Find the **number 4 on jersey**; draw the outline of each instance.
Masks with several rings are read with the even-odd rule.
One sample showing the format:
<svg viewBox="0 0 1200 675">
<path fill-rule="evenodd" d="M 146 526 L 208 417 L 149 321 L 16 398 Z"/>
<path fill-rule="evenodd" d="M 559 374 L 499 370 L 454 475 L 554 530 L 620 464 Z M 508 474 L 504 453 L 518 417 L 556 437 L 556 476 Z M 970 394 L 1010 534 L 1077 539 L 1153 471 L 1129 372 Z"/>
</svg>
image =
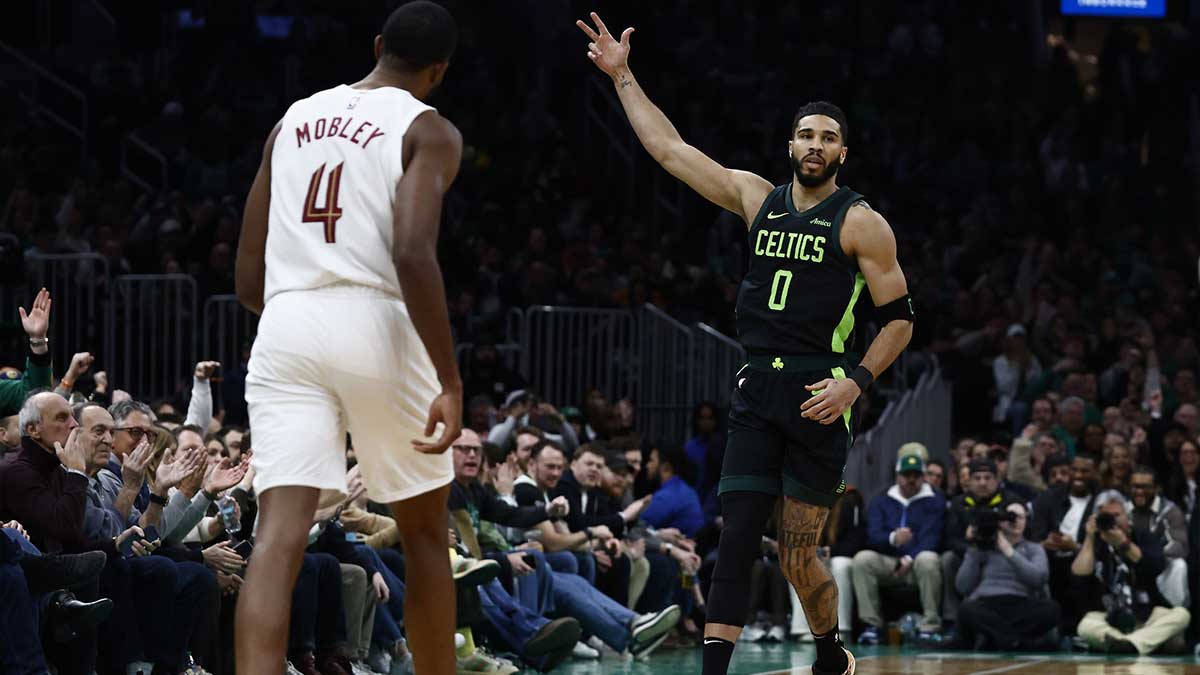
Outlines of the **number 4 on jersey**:
<svg viewBox="0 0 1200 675">
<path fill-rule="evenodd" d="M 336 233 L 336 224 L 343 214 L 338 202 L 342 172 L 344 163 L 340 163 L 332 169 L 328 177 L 325 204 L 319 208 L 316 204 L 317 195 L 325 168 L 324 163 L 312 174 L 307 193 L 304 207 L 302 221 L 308 223 L 319 223 L 323 225 L 326 243 L 335 243 Z"/>
</svg>

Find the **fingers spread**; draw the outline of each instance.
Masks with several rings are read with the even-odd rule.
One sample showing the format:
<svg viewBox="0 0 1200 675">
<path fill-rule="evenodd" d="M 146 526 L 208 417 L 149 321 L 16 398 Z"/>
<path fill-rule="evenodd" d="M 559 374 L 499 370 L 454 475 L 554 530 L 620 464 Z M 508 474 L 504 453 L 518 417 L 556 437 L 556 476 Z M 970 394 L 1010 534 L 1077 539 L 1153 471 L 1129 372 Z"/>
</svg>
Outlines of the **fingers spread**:
<svg viewBox="0 0 1200 675">
<path fill-rule="evenodd" d="M 577 20 L 576 24 L 590 39 L 595 40 L 599 40 L 599 35 L 587 24 L 582 20 Z"/>
</svg>

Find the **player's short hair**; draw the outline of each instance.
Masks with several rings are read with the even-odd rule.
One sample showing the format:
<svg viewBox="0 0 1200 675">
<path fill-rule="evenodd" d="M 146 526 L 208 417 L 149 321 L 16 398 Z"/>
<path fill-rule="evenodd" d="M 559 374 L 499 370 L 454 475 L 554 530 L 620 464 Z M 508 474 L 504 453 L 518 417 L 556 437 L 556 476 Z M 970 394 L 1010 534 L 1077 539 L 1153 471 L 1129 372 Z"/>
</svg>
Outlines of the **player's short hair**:
<svg viewBox="0 0 1200 675">
<path fill-rule="evenodd" d="M 846 144 L 848 136 L 848 126 L 846 117 L 842 110 L 837 106 L 827 101 L 815 101 L 803 105 L 798 111 L 794 119 L 792 131 L 794 134 L 802 118 L 811 115 L 823 115 L 831 118 L 838 122 L 843 144 Z"/>
<path fill-rule="evenodd" d="M 382 53 L 398 60 L 407 68 L 418 70 L 433 64 L 448 61 L 455 50 L 457 41 L 457 27 L 452 15 L 443 7 L 428 0 L 416 0 L 400 6 L 390 14 L 382 29 L 383 46 Z"/>
</svg>

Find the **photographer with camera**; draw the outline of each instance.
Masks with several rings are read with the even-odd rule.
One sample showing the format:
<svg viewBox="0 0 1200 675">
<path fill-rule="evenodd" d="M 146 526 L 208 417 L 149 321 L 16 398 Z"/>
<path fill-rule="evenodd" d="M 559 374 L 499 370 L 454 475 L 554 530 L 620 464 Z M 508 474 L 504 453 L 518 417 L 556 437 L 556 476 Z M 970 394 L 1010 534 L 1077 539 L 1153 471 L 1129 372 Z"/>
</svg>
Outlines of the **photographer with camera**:
<svg viewBox="0 0 1200 675">
<path fill-rule="evenodd" d="M 947 510 L 940 557 L 943 585 L 942 615 L 944 623 L 943 636 L 949 640 L 954 640 L 959 607 L 962 597 L 956 587 L 956 579 L 968 549 L 968 528 L 974 521 L 976 511 L 1001 509 L 1004 504 L 1021 500 L 1017 495 L 1000 490 L 1001 473 L 993 460 L 982 456 L 969 463 L 969 479 L 964 486 L 964 492 L 952 499 Z"/>
<path fill-rule="evenodd" d="M 1049 575 L 1047 557 L 1040 545 L 1022 538 L 1027 517 L 1026 506 L 1017 500 L 996 507 L 982 507 L 972 510 L 973 524 L 967 527 L 966 538 L 970 544 L 955 581 L 956 589 L 966 599 L 959 608 L 959 625 L 958 645 L 967 648 L 1052 650 L 1057 648 L 1059 612 L 1058 604 L 1042 594 Z"/>
<path fill-rule="evenodd" d="M 1092 600 L 1090 610 L 1079 623 L 1077 633 L 1092 647 L 1111 651 L 1134 652 L 1146 656 L 1170 641 L 1172 652 L 1183 647 L 1183 634 L 1190 620 L 1190 613 L 1182 607 L 1170 608 L 1157 589 L 1156 578 L 1166 566 L 1163 550 L 1156 536 L 1149 531 L 1131 524 L 1123 497 L 1117 491 L 1106 491 L 1096 497 L 1096 514 L 1087 519 L 1085 538 L 1071 566 L 1075 594 Z"/>
</svg>

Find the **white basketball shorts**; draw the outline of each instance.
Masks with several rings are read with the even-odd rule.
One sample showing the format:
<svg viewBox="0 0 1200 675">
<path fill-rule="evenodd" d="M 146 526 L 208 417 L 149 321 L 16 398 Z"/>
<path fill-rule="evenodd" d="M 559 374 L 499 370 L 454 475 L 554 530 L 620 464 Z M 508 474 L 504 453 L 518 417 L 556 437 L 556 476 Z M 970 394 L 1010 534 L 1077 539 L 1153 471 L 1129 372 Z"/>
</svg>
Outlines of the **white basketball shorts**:
<svg viewBox="0 0 1200 675">
<path fill-rule="evenodd" d="M 263 312 L 250 359 L 246 390 L 252 436 L 254 488 L 260 494 L 276 486 L 305 486 L 346 493 L 345 432 L 350 432 L 369 498 L 384 503 L 402 500 L 442 487 L 454 479 L 451 454 L 427 455 L 414 450 L 412 439 L 433 440 L 423 435 L 430 405 L 440 390 L 435 370 L 402 301 L 374 289 L 353 285 L 336 285 L 314 290 L 279 293 L 271 298 Z"/>
</svg>

